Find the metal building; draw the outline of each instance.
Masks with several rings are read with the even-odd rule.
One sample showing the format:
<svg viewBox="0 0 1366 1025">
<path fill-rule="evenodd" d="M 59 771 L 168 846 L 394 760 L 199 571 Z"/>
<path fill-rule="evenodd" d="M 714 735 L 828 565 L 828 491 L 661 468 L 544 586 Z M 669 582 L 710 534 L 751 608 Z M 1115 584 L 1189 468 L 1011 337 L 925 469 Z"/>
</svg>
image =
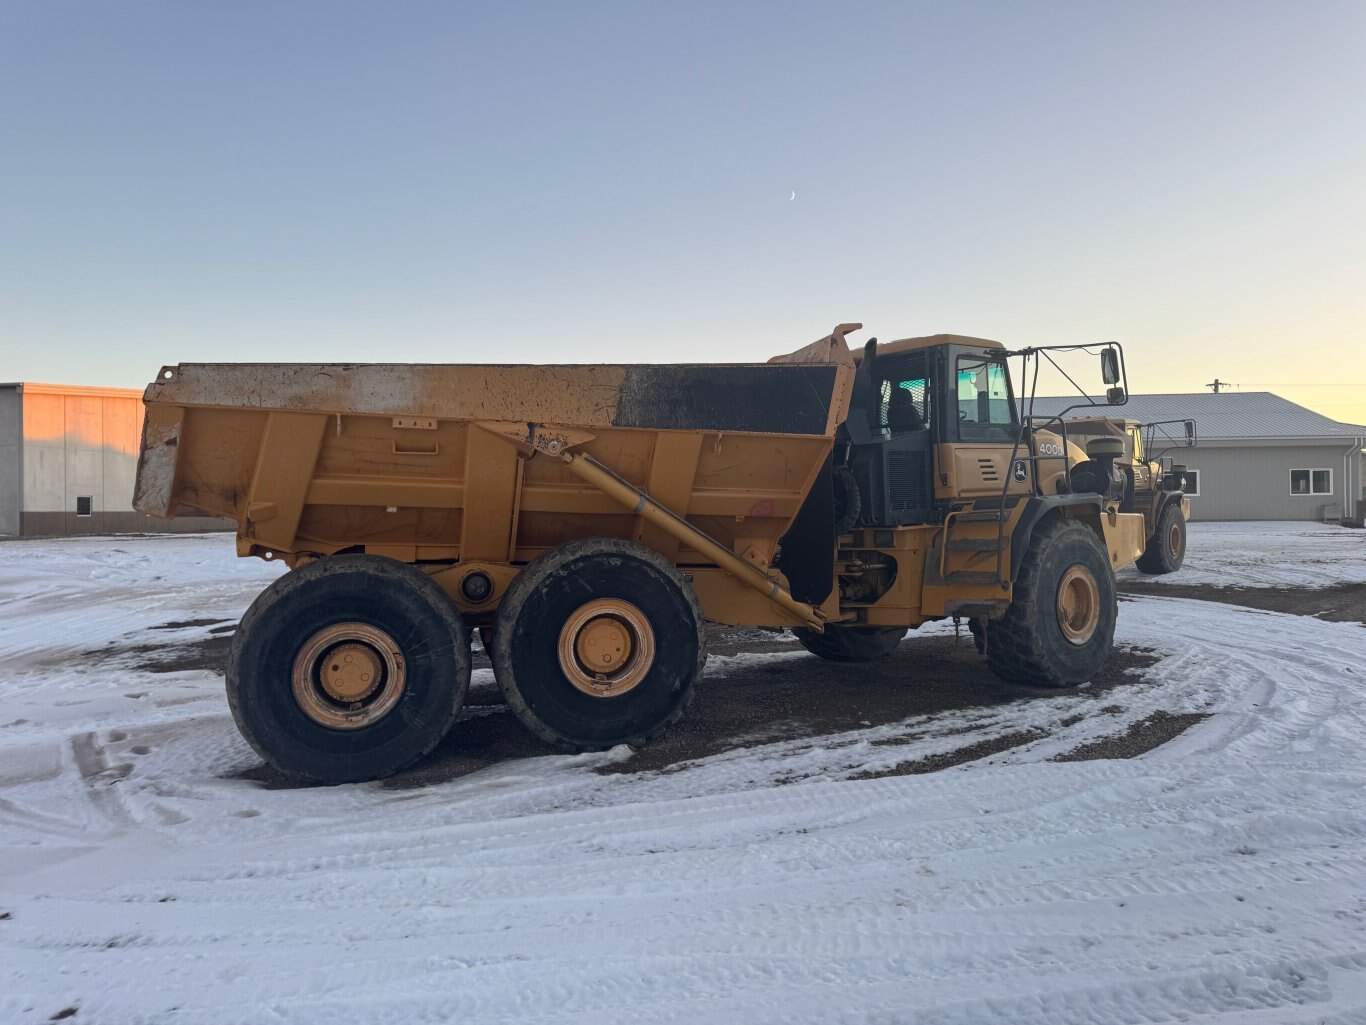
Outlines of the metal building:
<svg viewBox="0 0 1366 1025">
<path fill-rule="evenodd" d="M 136 532 L 179 532 L 231 528 L 231 522 L 207 517 L 164 521 L 145 516 L 133 510 L 131 504 L 143 417 L 142 391 L 136 390 L 25 383 L 0 384 L 0 535 L 39 536 Z"/>
<path fill-rule="evenodd" d="M 1167 453 L 1190 468 L 1187 491 L 1191 496 L 1193 518 L 1208 520 L 1359 520 L 1363 512 L 1363 473 L 1366 426 L 1341 423 L 1269 392 L 1225 392 L 1219 393 L 1132 395 L 1126 405 L 1108 408 L 1106 415 L 1149 422 L 1191 418 L 1197 422 L 1198 444 L 1195 449 L 1180 449 Z M 1076 400 L 1054 397 L 1035 399 L 1034 414 L 1055 415 Z M 1066 415 L 1083 417 L 1089 411 L 1081 408 Z"/>
</svg>

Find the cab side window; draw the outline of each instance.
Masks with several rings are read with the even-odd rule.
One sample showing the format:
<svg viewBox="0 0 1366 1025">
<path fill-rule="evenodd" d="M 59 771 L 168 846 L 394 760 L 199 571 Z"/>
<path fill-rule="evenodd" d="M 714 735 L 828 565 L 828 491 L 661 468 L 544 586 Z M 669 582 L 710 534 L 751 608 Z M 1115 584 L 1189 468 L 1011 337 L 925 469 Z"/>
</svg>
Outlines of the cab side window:
<svg viewBox="0 0 1366 1025">
<path fill-rule="evenodd" d="M 923 353 L 911 353 L 906 356 L 887 360 L 880 383 L 880 423 L 895 435 L 927 428 L 931 422 L 931 388 L 926 359 Z"/>
</svg>

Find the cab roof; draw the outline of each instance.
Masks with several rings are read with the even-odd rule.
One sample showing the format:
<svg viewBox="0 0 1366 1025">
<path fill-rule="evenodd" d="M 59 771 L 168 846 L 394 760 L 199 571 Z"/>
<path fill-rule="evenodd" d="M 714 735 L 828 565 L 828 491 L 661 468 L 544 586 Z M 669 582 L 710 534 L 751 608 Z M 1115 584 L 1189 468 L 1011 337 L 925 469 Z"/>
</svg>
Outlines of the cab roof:
<svg viewBox="0 0 1366 1025">
<path fill-rule="evenodd" d="M 961 345 L 975 348 L 1004 350 L 1005 346 L 997 341 L 953 334 L 936 334 L 936 335 L 906 338 L 877 345 L 877 353 L 879 357 L 944 345 Z M 862 349 L 854 349 L 852 353 L 856 361 L 862 359 Z"/>
</svg>

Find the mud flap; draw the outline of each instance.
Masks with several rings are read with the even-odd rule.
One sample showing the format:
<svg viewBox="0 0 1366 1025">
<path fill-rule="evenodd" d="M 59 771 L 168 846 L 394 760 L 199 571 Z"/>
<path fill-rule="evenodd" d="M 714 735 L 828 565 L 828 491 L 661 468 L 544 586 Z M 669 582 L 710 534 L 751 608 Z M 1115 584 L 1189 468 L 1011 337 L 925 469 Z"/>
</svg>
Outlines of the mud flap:
<svg viewBox="0 0 1366 1025">
<path fill-rule="evenodd" d="M 800 601 L 819 606 L 827 599 L 833 587 L 835 554 L 833 480 L 833 453 L 826 458 L 789 531 L 780 539 L 781 555 L 779 567 L 787 578 L 792 595 Z"/>
</svg>

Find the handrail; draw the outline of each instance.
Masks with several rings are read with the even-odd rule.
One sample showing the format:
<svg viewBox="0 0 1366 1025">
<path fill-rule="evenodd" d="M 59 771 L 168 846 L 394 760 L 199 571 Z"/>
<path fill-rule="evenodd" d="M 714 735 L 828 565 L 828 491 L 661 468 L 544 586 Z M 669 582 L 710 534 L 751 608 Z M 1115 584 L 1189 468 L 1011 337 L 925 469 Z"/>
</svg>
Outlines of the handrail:
<svg viewBox="0 0 1366 1025">
<path fill-rule="evenodd" d="M 1036 447 L 1036 431 L 1056 422 L 1061 434 L 1061 454 L 1047 458 L 1061 458 L 1066 486 L 1070 487 L 1071 460 L 1067 425 L 1062 415 L 1080 406 L 1099 406 L 1082 393 L 1088 402 L 1074 404 L 1052 416 L 1037 416 L 1032 413 L 1040 356 L 1053 351 L 1090 351 L 1098 345 L 1118 353 L 1118 388 L 1111 388 L 1109 406 L 1125 404 L 1128 395 L 1127 370 L 1124 364 L 1122 346 L 1115 342 L 1072 345 L 1029 347 L 1004 353 L 1007 359 L 1018 356 L 1023 358 L 1021 384 L 1028 378 L 1031 359 L 1035 361 L 1035 377 L 1028 387 L 1028 400 L 1017 399 L 1013 393 L 1008 393 L 1012 404 L 1019 401 L 1021 406 L 1012 407 L 1019 415 L 1019 429 L 1014 438 L 1000 495 L 997 519 L 996 574 L 999 583 L 1008 587 L 1008 581 L 1002 580 L 1007 502 L 1017 460 L 1026 459 L 1033 471 L 1029 494 L 1035 497 L 1044 497 L 1037 467 L 1041 459 Z M 958 510 L 949 512 L 944 519 L 944 550 L 941 554 L 941 576 L 946 562 L 949 529 Z M 1028 456 L 1019 456 L 1021 444 L 1027 444 Z"/>
<path fill-rule="evenodd" d="M 1066 422 L 1059 416 L 1040 417 L 1029 413 L 1021 418 L 1019 431 L 1013 441 L 999 498 L 1000 504 L 997 517 L 996 574 L 998 583 L 1008 583 L 1001 578 L 1004 561 L 1004 530 L 1007 519 L 1006 513 L 1014 466 L 1018 459 L 1025 459 L 1033 471 L 1030 475 L 1030 493 L 1036 497 L 1042 497 L 1042 487 L 1037 470 L 1038 462 L 1044 458 L 1054 459 L 1060 457 L 1052 456 L 1044 457 L 1039 455 L 1036 448 L 1036 430 L 1056 421 L 1061 431 L 1061 442 L 1064 477 L 1070 477 L 1071 466 Z M 958 512 L 952 510 L 945 519 L 945 552 L 948 544 L 949 519 Z M 1018 456 L 1021 443 L 1027 441 L 1028 455 Z M 941 576 L 943 573 L 943 553 L 941 553 Z"/>
<path fill-rule="evenodd" d="M 959 514 L 959 510 L 949 510 L 943 523 L 943 544 L 940 551 L 939 574 L 941 580 L 946 579 L 947 569 L 947 557 L 949 537 L 952 519 Z"/>
</svg>

